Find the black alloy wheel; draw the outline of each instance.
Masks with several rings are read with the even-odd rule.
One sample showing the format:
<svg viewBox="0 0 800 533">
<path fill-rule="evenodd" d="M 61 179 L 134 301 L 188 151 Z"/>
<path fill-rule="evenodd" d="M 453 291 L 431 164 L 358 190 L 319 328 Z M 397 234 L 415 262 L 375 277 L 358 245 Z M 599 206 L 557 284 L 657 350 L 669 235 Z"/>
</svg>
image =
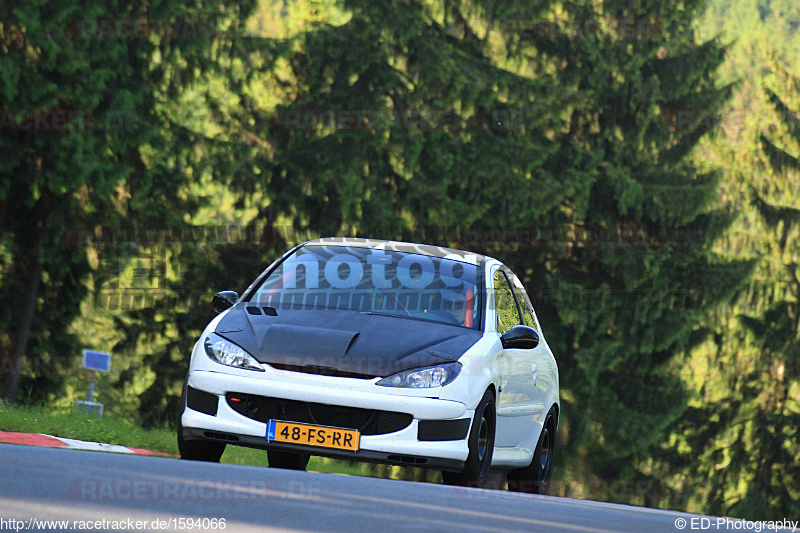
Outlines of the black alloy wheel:
<svg viewBox="0 0 800 533">
<path fill-rule="evenodd" d="M 531 464 L 524 468 L 511 471 L 507 476 L 508 484 L 508 490 L 512 491 L 539 494 L 545 494 L 549 491 L 552 477 L 555 454 L 555 443 L 557 424 L 556 409 L 554 405 L 548 412 Z"/>
</svg>

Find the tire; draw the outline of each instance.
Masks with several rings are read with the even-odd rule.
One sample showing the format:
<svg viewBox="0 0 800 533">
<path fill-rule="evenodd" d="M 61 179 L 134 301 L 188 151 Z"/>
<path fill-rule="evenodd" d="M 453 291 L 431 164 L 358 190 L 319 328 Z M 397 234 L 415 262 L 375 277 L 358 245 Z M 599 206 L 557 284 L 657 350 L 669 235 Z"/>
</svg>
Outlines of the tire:
<svg viewBox="0 0 800 533">
<path fill-rule="evenodd" d="M 309 454 L 301 454 L 279 451 L 267 450 L 269 468 L 270 467 L 304 471 L 306 468 L 310 458 Z"/>
<path fill-rule="evenodd" d="M 495 399 L 491 390 L 487 390 L 476 408 L 469 437 L 469 454 L 462 472 L 456 473 L 442 471 L 443 483 L 450 485 L 458 485 L 485 488 L 488 483 L 494 447 L 496 422 Z"/>
<path fill-rule="evenodd" d="M 550 488 L 554 464 L 557 422 L 557 416 L 553 405 L 548 413 L 531 463 L 528 467 L 511 471 L 508 475 L 508 490 L 536 494 L 547 494 Z"/>
<path fill-rule="evenodd" d="M 183 436 L 183 428 L 181 418 L 186 406 L 186 395 L 187 385 L 185 384 L 183 390 L 179 406 L 179 412 L 177 420 L 177 442 L 181 459 L 211 462 L 219 462 L 222 455 L 226 447 L 225 443 L 199 440 L 185 440 Z"/>
</svg>

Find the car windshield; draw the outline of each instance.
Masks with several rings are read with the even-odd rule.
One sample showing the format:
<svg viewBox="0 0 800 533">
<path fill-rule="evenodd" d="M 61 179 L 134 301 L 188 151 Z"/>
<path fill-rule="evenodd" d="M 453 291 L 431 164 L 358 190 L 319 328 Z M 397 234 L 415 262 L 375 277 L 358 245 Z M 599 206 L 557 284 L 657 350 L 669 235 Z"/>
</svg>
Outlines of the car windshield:
<svg viewBox="0 0 800 533">
<path fill-rule="evenodd" d="M 471 263 L 421 254 L 360 247 L 308 245 L 298 249 L 277 266 L 265 279 L 249 299 L 261 305 L 283 310 L 304 310 L 313 309 L 346 310 L 423 320 L 472 328 L 479 328 L 480 307 L 478 303 L 478 267 Z"/>
</svg>

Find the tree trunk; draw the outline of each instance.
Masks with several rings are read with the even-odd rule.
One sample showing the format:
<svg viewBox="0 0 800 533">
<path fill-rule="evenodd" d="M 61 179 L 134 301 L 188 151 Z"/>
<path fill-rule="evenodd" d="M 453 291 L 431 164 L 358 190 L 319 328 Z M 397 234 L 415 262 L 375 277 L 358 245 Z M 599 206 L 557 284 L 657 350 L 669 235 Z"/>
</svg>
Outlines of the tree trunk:
<svg viewBox="0 0 800 533">
<path fill-rule="evenodd" d="M 15 403 L 22 364 L 27 349 L 38 296 L 38 292 L 41 279 L 42 267 L 39 255 L 43 229 L 43 225 L 38 225 L 36 240 L 30 254 L 30 259 L 28 263 L 29 276 L 26 278 L 20 316 L 16 331 L 14 348 L 10 357 L 11 361 L 9 377 L 5 385 L 4 398 L 9 403 Z"/>
</svg>

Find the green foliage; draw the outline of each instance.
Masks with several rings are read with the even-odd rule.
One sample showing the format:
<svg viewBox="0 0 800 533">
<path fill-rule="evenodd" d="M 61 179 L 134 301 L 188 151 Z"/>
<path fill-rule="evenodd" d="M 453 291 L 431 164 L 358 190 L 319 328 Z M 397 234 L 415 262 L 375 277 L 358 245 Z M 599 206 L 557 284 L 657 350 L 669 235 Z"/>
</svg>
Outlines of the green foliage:
<svg viewBox="0 0 800 533">
<path fill-rule="evenodd" d="M 532 297 L 560 366 L 563 398 L 557 490 L 570 495 L 569 483 L 647 481 L 659 489 L 624 501 L 753 518 L 789 516 L 799 495 L 791 465 L 798 464 L 796 351 L 798 330 L 797 199 L 799 83 L 784 72 L 797 64 L 799 11 L 791 1 L 715 1 L 683 0 L 519 2 L 377 2 L 364 0 L 187 4 L 172 0 L 138 7 L 57 5 L 29 2 L 9 7 L 0 27 L 0 109 L 82 109 L 101 119 L 116 113 L 137 118 L 129 129 L 88 128 L 54 132 L 2 131 L 0 147 L 0 296 L 17 304 L 0 309 L 0 349 L 10 353 L 24 323 L 16 309 L 35 301 L 28 352 L 44 359 L 88 345 L 115 352 L 114 367 L 100 391 L 119 414 L 154 428 L 172 421 L 193 342 L 209 319 L 208 302 L 218 289 L 243 290 L 266 265 L 299 240 L 332 234 L 407 239 L 458 246 L 496 256 L 517 271 Z M 82 39 L 69 21 L 108 16 L 214 21 L 218 29 L 249 23 L 262 38 L 206 38 Z M 85 382 L 56 374 L 23 379 L 23 396 L 69 405 Z M 129 226 L 155 230 L 155 236 L 125 234 Z"/>
<path fill-rule="evenodd" d="M 525 281 L 543 318 L 545 332 L 559 359 L 562 386 L 566 389 L 562 441 L 565 475 L 575 479 L 661 481 L 648 464 L 654 448 L 662 444 L 666 429 L 686 412 L 690 396 L 685 383 L 672 369 L 703 336 L 696 325 L 705 314 L 732 296 L 751 270 L 749 263 L 723 259 L 712 252 L 712 243 L 729 221 L 724 212 L 712 210 L 718 174 L 696 167 L 688 157 L 705 132 L 679 121 L 683 113 L 701 110 L 714 116 L 731 93 L 731 87 L 717 84 L 715 72 L 723 60 L 725 49 L 716 38 L 697 44 L 691 21 L 702 5 L 698 2 L 643 2 L 630 11 L 626 2 L 604 2 L 601 8 L 589 2 L 570 2 L 544 16 L 556 20 L 565 33 L 575 28 L 602 28 L 593 38 L 515 40 L 509 47 L 512 59 L 526 60 L 530 74 L 554 71 L 554 83 L 564 93 L 585 96 L 565 104 L 551 139 L 568 155 L 552 175 L 576 177 L 576 187 L 567 186 L 548 215 L 525 218 L 526 225 L 556 225 L 567 230 L 565 239 L 534 251 L 522 249 L 500 254 L 514 269 L 526 271 Z M 615 26 L 631 20 L 651 22 L 650 32 L 629 36 L 614 30 Z M 633 502 L 664 505 L 652 493 Z"/>
<path fill-rule="evenodd" d="M 65 360 L 78 352 L 76 336 L 69 332 L 87 292 L 90 273 L 109 257 L 99 257 L 93 237 L 98 227 L 181 225 L 199 201 L 187 197 L 185 187 L 211 168 L 224 172 L 223 147 L 184 126 L 192 108 L 174 103 L 208 71 L 222 70 L 217 41 L 206 39 L 173 39 L 157 34 L 153 38 L 99 37 L 87 23 L 111 16 L 120 21 L 146 16 L 158 21 L 210 19 L 220 24 L 244 15 L 250 7 L 246 3 L 239 9 L 231 7 L 214 16 L 216 3 L 184 5 L 180 2 L 162 2 L 146 8 L 121 4 L 107 5 L 64 3 L 24 2 L 7 6 L 2 25 L 0 63 L 2 74 L 0 108 L 51 118 L 44 125 L 7 128 L 0 137 L 0 175 L 0 241 L 7 254 L 3 264 L 0 294 L 11 304 L 0 311 L 0 321 L 12 334 L 0 339 L 2 351 L 14 357 L 28 353 Z M 65 386 L 62 373 L 22 379 L 23 395 L 44 399 Z M 52 116 L 67 112 L 78 117 L 62 127 L 55 127 Z M 125 261 L 137 250 L 115 249 L 111 262 Z M 17 310 L 32 307 L 35 320 Z M 6 392 L 14 399 L 15 383 Z"/>
<path fill-rule="evenodd" d="M 761 196 L 770 192 L 753 182 L 750 187 L 752 209 L 762 224 L 760 251 L 762 256 L 748 296 L 740 305 L 738 339 L 719 339 L 718 350 L 724 353 L 737 348 L 750 353 L 751 365 L 736 379 L 734 392 L 716 408 L 720 424 L 727 426 L 723 434 L 728 443 L 723 455 L 714 458 L 726 465 L 726 475 L 711 479 L 712 498 L 708 503 L 716 512 L 753 513 L 775 519 L 798 512 L 799 485 L 796 480 L 796 466 L 800 453 L 797 428 L 800 421 L 800 382 L 798 371 L 800 327 L 800 281 L 796 253 L 800 240 L 800 212 L 795 201 L 792 205 L 773 205 Z M 778 147 L 763 134 L 759 138 L 765 159 L 771 168 L 765 170 L 784 180 L 796 183 L 800 161 Z M 765 93 L 787 131 L 785 136 L 796 141 L 796 120 L 786 104 L 770 89 Z"/>
<path fill-rule="evenodd" d="M 798 192 L 797 135 L 798 84 L 785 65 L 797 64 L 798 43 L 789 28 L 797 24 L 796 10 L 778 2 L 712 2 L 701 26 L 737 39 L 721 73 L 724 79 L 741 79 L 731 103 L 713 124 L 713 135 L 703 142 L 694 159 L 701 165 L 722 167 L 717 208 L 734 214 L 733 224 L 723 232 L 713 249 L 730 260 L 745 260 L 753 263 L 753 274 L 735 300 L 717 308 L 702 322 L 712 334 L 692 351 L 690 361 L 679 372 L 694 390 L 689 409 L 672 428 L 652 463 L 671 489 L 667 505 L 737 516 L 775 518 L 796 514 L 799 493 L 796 481 L 798 402 L 797 303 L 798 297 L 796 260 Z"/>
</svg>

